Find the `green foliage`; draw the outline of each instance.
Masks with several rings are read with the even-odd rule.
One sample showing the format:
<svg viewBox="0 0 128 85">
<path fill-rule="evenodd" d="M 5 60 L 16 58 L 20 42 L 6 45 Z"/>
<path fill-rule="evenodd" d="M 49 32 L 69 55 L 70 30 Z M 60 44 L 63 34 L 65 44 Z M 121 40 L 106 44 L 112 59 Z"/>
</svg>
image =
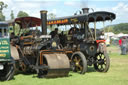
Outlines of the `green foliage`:
<svg viewBox="0 0 128 85">
<path fill-rule="evenodd" d="M 14 26 L 15 30 L 14 34 L 15 32 L 15 35 L 19 35 L 18 34 L 20 30 L 20 28 L 18 24 L 15 24 L 15 28 Z"/>
<path fill-rule="evenodd" d="M 114 31 L 113 27 L 114 29 L 114 26 L 109 26 L 105 27 L 105 32 L 113 32 Z"/>
<path fill-rule="evenodd" d="M 26 17 L 29 16 L 26 12 L 20 11 L 19 11 L 17 15 L 18 18 L 22 17 Z M 18 24 L 15 24 L 14 28 L 13 28 L 15 35 L 19 35 L 18 34 L 20 30 L 20 28 Z M 14 14 L 12 9 L 10 16 L 11 16 L 11 19 L 14 19 Z"/>
<path fill-rule="evenodd" d="M 120 23 L 122 24 L 115 25 L 113 29 L 114 29 L 115 33 L 121 33 L 119 32 L 126 33 L 127 35 L 128 31 L 128 23 Z"/>
<path fill-rule="evenodd" d="M 107 32 L 107 31 L 115 33 L 115 34 L 122 33 L 128 34 L 128 23 L 122 23 L 118 24 L 110 26 L 105 27 L 105 31 Z"/>
<path fill-rule="evenodd" d="M 52 19 L 56 18 L 56 15 L 53 13 L 49 13 L 48 15 L 48 19 Z"/>
<path fill-rule="evenodd" d="M 26 12 L 20 11 L 19 11 L 17 15 L 18 19 L 20 17 L 25 17 L 29 16 Z"/>
<path fill-rule="evenodd" d="M 14 32 L 16 36 L 17 34 L 18 36 L 18 34 L 20 30 L 20 29 L 19 25 L 15 23 L 15 26 L 10 26 L 9 29 L 10 27 L 9 33 Z"/>
<path fill-rule="evenodd" d="M 106 73 L 104 73 L 96 72 L 93 67 L 88 67 L 88 69 L 87 73 L 83 75 L 71 72 L 70 73 L 68 77 L 56 78 L 37 78 L 37 74 L 33 74 L 29 75 L 28 74 L 24 75 L 26 74 L 21 74 L 21 73 L 14 76 L 14 79 L 9 81 L 1 82 L 0 81 L 0 85 L 128 85 L 128 55 L 120 55 L 119 52 L 119 48 L 115 46 L 111 46 L 113 47 L 108 47 L 108 51 L 109 50 L 113 52 L 109 53 L 111 63 L 110 66 L 111 64 L 109 71 Z"/>
<path fill-rule="evenodd" d="M 14 19 L 14 14 L 12 9 L 11 11 L 11 15 L 10 13 L 11 19 Z"/>
<path fill-rule="evenodd" d="M 48 19 L 52 19 L 56 18 L 56 15 L 52 13 L 51 13 L 49 14 L 48 15 Z M 53 26 L 47 26 L 48 30 L 52 31 L 58 26 L 55 25 L 51 25 Z"/>
<path fill-rule="evenodd" d="M 9 6 L 6 4 L 3 3 L 5 2 L 0 1 L 0 11 L 4 10 L 3 9 L 3 8 L 7 8 Z"/>
<path fill-rule="evenodd" d="M 5 17 L 2 12 L 5 7 L 6 9 L 8 5 L 6 4 L 3 3 L 5 2 L 0 1 L 0 21 L 5 21 Z"/>
<path fill-rule="evenodd" d="M 116 54 L 112 54 L 110 55 L 111 61 L 111 65 L 109 71 L 106 73 L 94 72 L 96 71 L 92 68 L 94 67 L 88 67 L 88 71 L 87 73 L 83 75 L 71 72 L 70 71 L 70 75 L 68 77 L 56 78 L 48 78 L 50 79 L 44 78 L 37 78 L 37 75 L 35 74 L 33 75 L 32 73 L 31 75 L 25 74 L 27 75 L 23 74 L 19 74 L 15 75 L 14 80 L 7 81 L 3 82 L 0 82 L 0 85 L 128 85 L 128 72 L 127 74 L 128 70 L 128 55 L 123 56 L 123 55 L 120 56 L 117 52 Z"/>
<path fill-rule="evenodd" d="M 0 21 L 5 21 L 5 17 L 1 11 L 0 14 Z"/>
</svg>

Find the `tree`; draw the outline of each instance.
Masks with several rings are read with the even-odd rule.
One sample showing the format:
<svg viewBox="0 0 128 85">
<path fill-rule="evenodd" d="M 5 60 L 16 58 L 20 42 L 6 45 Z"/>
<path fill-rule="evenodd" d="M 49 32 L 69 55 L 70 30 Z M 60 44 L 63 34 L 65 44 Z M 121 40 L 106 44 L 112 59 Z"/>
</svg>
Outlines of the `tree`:
<svg viewBox="0 0 128 85">
<path fill-rule="evenodd" d="M 108 31 L 111 32 L 116 33 L 114 34 L 123 33 L 128 34 L 128 23 L 119 23 L 121 24 L 117 24 L 109 26 L 108 26 L 104 28 L 107 33 Z"/>
<path fill-rule="evenodd" d="M 56 15 L 52 13 L 51 13 L 49 14 L 48 15 L 48 19 L 52 19 L 56 18 Z"/>
<path fill-rule="evenodd" d="M 48 14 L 48 19 L 55 19 L 56 17 L 57 16 L 53 13 L 49 13 L 51 14 Z M 52 31 L 58 26 L 53 25 L 52 27 L 50 26 L 48 26 L 48 28 L 51 32 Z"/>
<path fill-rule="evenodd" d="M 0 21 L 5 21 L 5 15 L 4 17 L 3 13 L 0 12 Z"/>
<path fill-rule="evenodd" d="M 19 11 L 17 15 L 18 18 L 22 17 L 26 17 L 29 16 L 26 12 L 20 11 Z M 15 23 L 15 28 L 14 26 L 15 30 L 15 35 L 18 35 L 20 29 L 19 25 Z M 11 12 L 11 16 L 10 14 L 12 20 L 13 19 L 14 19 L 13 9 Z"/>
<path fill-rule="evenodd" d="M 119 33 L 123 33 L 128 34 L 128 23 L 121 23 L 114 26 L 114 33 L 117 33 L 115 34 Z"/>
<path fill-rule="evenodd" d="M 11 15 L 10 13 L 11 19 L 14 19 L 14 14 L 12 9 L 11 11 Z"/>
<path fill-rule="evenodd" d="M 5 17 L 2 12 L 5 7 L 6 9 L 8 5 L 6 4 L 3 3 L 5 2 L 0 1 L 0 21 L 5 21 Z"/>
<path fill-rule="evenodd" d="M 18 19 L 20 17 L 25 17 L 29 16 L 26 12 L 20 11 L 19 11 L 17 15 Z"/>
</svg>

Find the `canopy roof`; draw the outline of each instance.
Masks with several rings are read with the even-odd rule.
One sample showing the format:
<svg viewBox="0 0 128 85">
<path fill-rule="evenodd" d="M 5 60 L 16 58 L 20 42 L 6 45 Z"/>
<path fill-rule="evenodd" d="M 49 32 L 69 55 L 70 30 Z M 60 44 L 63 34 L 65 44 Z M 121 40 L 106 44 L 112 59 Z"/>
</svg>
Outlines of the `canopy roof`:
<svg viewBox="0 0 128 85">
<path fill-rule="evenodd" d="M 0 21 L 0 27 L 7 27 L 8 25 L 8 23 L 4 21 Z"/>
<path fill-rule="evenodd" d="M 20 17 L 22 18 L 17 18 L 15 19 L 15 23 L 19 24 L 21 28 L 22 30 L 22 28 L 26 28 L 33 27 L 40 26 L 41 22 L 41 19 L 40 18 L 32 17 Z"/>
<path fill-rule="evenodd" d="M 70 16 L 55 18 L 56 19 L 51 19 L 47 20 L 47 25 L 55 25 L 53 24 L 60 25 L 70 24 L 77 23 L 92 22 L 93 22 L 97 21 L 96 22 L 100 21 L 113 20 L 117 17 L 116 16 L 114 13 L 104 11 L 100 11 L 98 12 L 89 13 L 83 14 Z M 13 21 L 16 23 L 20 25 L 21 29 L 24 28 L 34 27 L 42 25 L 41 24 L 41 20 L 40 18 L 32 17 L 20 17 L 22 18 L 17 18 Z"/>
<path fill-rule="evenodd" d="M 49 25 L 57 24 L 58 25 L 68 24 L 79 23 L 88 22 L 92 22 L 97 21 L 95 22 L 100 21 L 113 20 L 117 17 L 116 16 L 114 13 L 103 11 L 98 11 L 100 12 L 96 12 L 83 14 L 70 16 L 57 18 L 53 19 L 49 19 L 47 23 Z"/>
</svg>

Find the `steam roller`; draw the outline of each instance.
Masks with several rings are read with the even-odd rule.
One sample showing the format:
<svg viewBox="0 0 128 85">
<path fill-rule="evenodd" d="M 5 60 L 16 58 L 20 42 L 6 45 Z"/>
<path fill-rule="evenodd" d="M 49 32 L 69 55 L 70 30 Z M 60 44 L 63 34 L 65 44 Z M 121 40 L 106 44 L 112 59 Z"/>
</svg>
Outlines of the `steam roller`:
<svg viewBox="0 0 128 85">
<path fill-rule="evenodd" d="M 46 27 L 47 29 L 47 11 L 41 11 L 42 28 L 42 32 L 41 32 L 38 30 L 30 30 L 29 32 L 25 33 L 21 36 L 17 37 L 13 37 L 15 38 L 10 40 L 13 40 L 11 41 L 13 46 L 12 47 L 13 52 L 15 56 L 14 57 L 15 61 L 18 60 L 18 62 L 16 62 L 16 66 L 18 70 L 22 71 L 25 73 L 37 73 L 40 78 L 44 77 L 47 78 L 63 77 L 68 76 L 70 69 L 70 62 L 66 53 L 63 49 L 60 49 L 59 45 L 59 41 L 58 37 L 52 38 L 50 34 L 49 36 L 47 33 Z M 32 22 L 32 21 L 37 23 L 38 22 L 32 20 L 40 20 L 40 19 L 32 17 L 21 17 L 23 18 L 19 18 L 15 19 L 15 22 L 20 25 L 21 28 L 19 29 L 23 29 L 27 28 L 25 24 L 24 26 L 24 23 L 28 23 L 27 26 L 29 26 L 28 28 L 30 27 L 37 26 L 37 24 L 30 24 L 29 22 L 33 23 Z M 16 54 L 16 50 L 17 52 L 18 50 L 19 56 L 18 58 L 18 54 Z"/>
<path fill-rule="evenodd" d="M 66 54 L 55 53 L 53 54 L 43 54 L 41 59 L 40 57 L 40 65 L 44 64 L 42 65 L 47 67 L 45 68 L 47 69 L 39 70 L 39 73 L 41 73 L 43 77 L 50 78 L 57 77 L 61 77 L 68 76 L 68 74 L 70 70 L 70 65 L 69 60 Z"/>
</svg>

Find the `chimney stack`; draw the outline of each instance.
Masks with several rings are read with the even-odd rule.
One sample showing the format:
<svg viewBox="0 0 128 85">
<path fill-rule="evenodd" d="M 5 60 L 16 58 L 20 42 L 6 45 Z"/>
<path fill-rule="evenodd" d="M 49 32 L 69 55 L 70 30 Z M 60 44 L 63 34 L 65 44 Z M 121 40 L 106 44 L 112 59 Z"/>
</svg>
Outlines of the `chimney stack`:
<svg viewBox="0 0 128 85">
<path fill-rule="evenodd" d="M 88 13 L 89 13 L 89 8 L 82 8 L 83 14 Z"/>
<path fill-rule="evenodd" d="M 47 35 L 47 11 L 46 10 L 42 10 L 40 11 L 41 17 L 41 23 L 42 31 L 42 35 Z"/>
</svg>

